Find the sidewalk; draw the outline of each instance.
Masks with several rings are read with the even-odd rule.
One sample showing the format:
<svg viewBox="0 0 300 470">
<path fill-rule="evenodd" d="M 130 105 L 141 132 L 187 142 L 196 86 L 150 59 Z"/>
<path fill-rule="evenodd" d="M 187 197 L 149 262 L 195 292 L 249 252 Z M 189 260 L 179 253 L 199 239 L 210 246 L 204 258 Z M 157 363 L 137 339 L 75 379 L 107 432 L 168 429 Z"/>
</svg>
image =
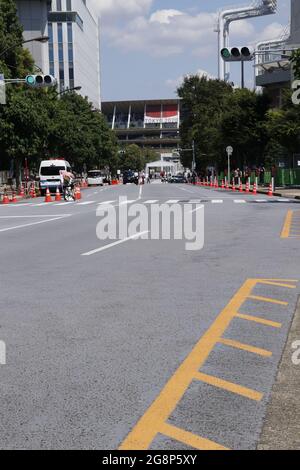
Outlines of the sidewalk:
<svg viewBox="0 0 300 470">
<path fill-rule="evenodd" d="M 285 348 L 279 368 L 277 378 L 272 391 L 270 402 L 268 406 L 263 429 L 257 449 L 260 450 L 300 450 L 300 396 L 299 392 L 300 374 L 300 364 L 293 364 L 293 354 L 296 348 L 291 345 L 300 340 L 300 298 L 298 304 Z"/>
<path fill-rule="evenodd" d="M 274 191 L 274 196 L 283 197 L 293 199 L 300 199 L 300 189 L 295 188 L 295 189 L 276 188 L 275 193 Z M 267 194 L 268 192 L 268 188 L 259 186 L 258 189 L 258 193 L 263 194 Z"/>
</svg>

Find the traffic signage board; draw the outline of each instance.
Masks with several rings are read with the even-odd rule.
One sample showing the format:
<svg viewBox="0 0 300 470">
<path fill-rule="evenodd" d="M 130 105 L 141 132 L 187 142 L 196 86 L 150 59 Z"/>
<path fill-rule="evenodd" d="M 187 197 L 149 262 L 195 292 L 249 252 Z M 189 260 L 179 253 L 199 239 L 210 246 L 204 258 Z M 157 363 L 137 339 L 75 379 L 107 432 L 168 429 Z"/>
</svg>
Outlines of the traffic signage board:
<svg viewBox="0 0 300 470">
<path fill-rule="evenodd" d="M 226 152 L 230 155 L 232 155 L 233 151 L 233 147 L 232 146 L 228 146 L 226 149 Z"/>
</svg>

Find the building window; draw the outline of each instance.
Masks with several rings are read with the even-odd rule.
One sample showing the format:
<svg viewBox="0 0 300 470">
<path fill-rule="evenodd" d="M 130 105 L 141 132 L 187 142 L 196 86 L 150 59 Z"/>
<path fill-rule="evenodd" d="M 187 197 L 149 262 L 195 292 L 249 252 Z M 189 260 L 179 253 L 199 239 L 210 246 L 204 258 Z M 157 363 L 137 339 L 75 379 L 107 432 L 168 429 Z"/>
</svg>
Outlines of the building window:
<svg viewBox="0 0 300 470">
<path fill-rule="evenodd" d="M 63 90 L 65 85 L 65 81 L 64 62 L 63 39 L 63 30 L 62 23 L 58 23 L 57 25 L 58 37 L 58 49 L 59 69 L 59 74 L 60 90 Z"/>
<path fill-rule="evenodd" d="M 68 53 L 69 73 L 69 86 L 70 88 L 74 88 L 74 71 L 73 52 L 73 29 L 72 31 L 73 26 L 72 23 L 68 23 L 67 26 L 68 46 Z"/>
<path fill-rule="evenodd" d="M 53 35 L 53 27 L 52 23 L 48 23 L 48 27 L 49 45 L 49 73 L 54 76 L 55 72 L 54 71 L 54 54 Z"/>
<path fill-rule="evenodd" d="M 62 11 L 62 1 L 61 0 L 57 0 L 56 5 L 57 3 L 57 11 Z"/>
<path fill-rule="evenodd" d="M 66 0 L 66 10 L 68 11 L 72 11 L 72 1 L 70 0 Z"/>
</svg>

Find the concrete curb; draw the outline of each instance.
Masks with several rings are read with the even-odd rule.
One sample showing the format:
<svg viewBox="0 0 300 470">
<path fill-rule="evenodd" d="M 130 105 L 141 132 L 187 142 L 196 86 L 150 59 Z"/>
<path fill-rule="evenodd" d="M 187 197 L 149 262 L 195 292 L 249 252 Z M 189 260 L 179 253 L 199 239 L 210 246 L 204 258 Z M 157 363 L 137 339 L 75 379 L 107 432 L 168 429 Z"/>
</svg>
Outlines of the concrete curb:
<svg viewBox="0 0 300 470">
<path fill-rule="evenodd" d="M 259 450 L 300 450 L 300 396 L 299 392 L 300 374 L 300 365 L 295 365 L 292 360 L 292 356 L 296 351 L 292 344 L 300 339 L 300 297 L 299 297 L 293 321 L 279 367 L 277 376 L 272 391 L 263 428 L 257 448 Z"/>
</svg>

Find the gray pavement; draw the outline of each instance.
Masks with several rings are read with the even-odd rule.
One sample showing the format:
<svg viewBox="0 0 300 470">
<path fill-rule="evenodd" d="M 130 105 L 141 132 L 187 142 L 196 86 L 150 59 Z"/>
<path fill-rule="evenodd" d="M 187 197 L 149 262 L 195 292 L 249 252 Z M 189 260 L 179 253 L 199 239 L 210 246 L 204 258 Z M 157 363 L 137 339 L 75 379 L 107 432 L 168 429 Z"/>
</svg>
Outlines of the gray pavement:
<svg viewBox="0 0 300 470">
<path fill-rule="evenodd" d="M 1 270 L 0 323 L 0 339 L 6 342 L 8 363 L 0 368 L 0 448 L 7 449 L 117 449 L 156 399 L 198 342 L 213 325 L 225 307 L 248 279 L 274 279 L 299 280 L 299 239 L 281 239 L 280 235 L 287 211 L 299 207 L 297 201 L 227 192 L 183 185 L 151 184 L 140 189 L 131 185 L 86 190 L 80 203 L 43 205 L 42 198 L 28 203 L 0 207 Z M 239 449 L 255 449 L 258 443 L 278 366 L 291 324 L 300 287 L 300 283 L 293 289 L 271 284 L 256 284 L 254 295 L 284 300 L 285 306 L 247 298 L 239 312 L 282 324 L 279 328 L 235 317 L 224 333 L 224 337 L 271 351 L 272 357 L 264 357 L 217 343 L 201 367 L 201 372 L 260 392 L 263 398 L 257 401 L 201 381 L 192 381 L 168 418 L 169 424 L 228 448 Z M 96 238 L 96 210 L 100 202 L 111 201 L 116 205 L 120 195 L 142 202 L 178 200 L 182 203 L 198 198 L 205 206 L 205 247 L 199 252 L 185 251 L 183 241 L 132 240 L 87 257 L 81 255 L 110 243 Z M 155 449 L 183 449 L 191 446 L 157 432 L 149 447 Z"/>
</svg>

